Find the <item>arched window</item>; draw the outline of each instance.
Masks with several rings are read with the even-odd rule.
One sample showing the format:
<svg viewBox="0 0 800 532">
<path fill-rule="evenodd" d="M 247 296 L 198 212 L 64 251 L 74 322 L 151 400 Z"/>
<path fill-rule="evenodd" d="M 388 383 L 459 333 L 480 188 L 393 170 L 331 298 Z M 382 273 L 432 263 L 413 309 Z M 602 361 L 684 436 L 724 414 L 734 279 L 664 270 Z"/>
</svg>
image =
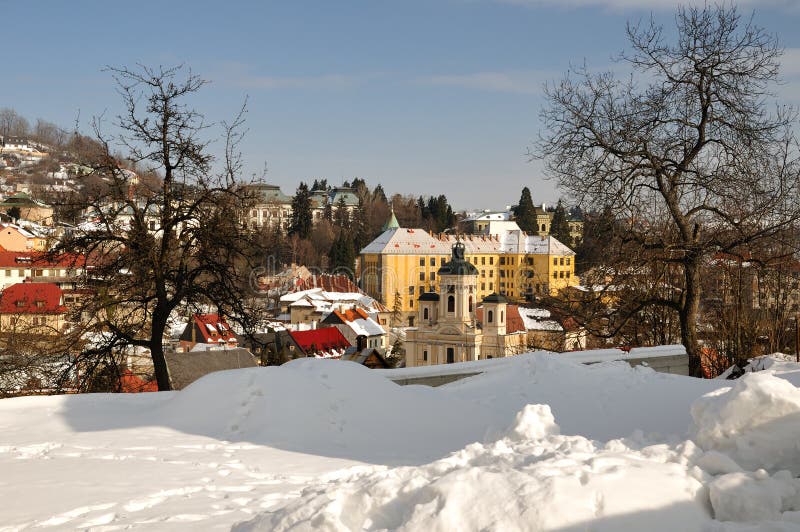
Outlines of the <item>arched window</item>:
<svg viewBox="0 0 800 532">
<path fill-rule="evenodd" d="M 493 311 L 491 310 L 489 310 L 487 314 L 487 321 L 488 323 L 492 323 L 493 321 Z"/>
<path fill-rule="evenodd" d="M 454 296 L 448 296 L 447 305 L 447 311 L 451 313 L 455 311 L 455 300 Z"/>
<path fill-rule="evenodd" d="M 423 310 L 423 319 L 428 320 L 429 318 L 429 310 L 426 306 Z"/>
<path fill-rule="evenodd" d="M 502 310 L 500 313 L 500 324 L 503 324 L 504 320 L 504 313 Z"/>
<path fill-rule="evenodd" d="M 470 296 L 468 300 L 468 310 L 469 312 L 473 312 L 473 298 Z"/>
</svg>

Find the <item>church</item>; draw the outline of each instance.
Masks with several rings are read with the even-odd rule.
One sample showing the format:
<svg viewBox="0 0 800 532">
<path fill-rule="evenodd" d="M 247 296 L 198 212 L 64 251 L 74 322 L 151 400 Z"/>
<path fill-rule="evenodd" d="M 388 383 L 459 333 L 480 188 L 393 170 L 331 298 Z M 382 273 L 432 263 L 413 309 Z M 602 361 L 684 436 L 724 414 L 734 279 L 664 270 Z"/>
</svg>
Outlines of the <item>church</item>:
<svg viewBox="0 0 800 532">
<path fill-rule="evenodd" d="M 493 293 L 485 297 L 481 302 L 484 319 L 482 324 L 476 319 L 478 274 L 478 269 L 465 258 L 465 244 L 458 240 L 452 247 L 452 255 L 449 261 L 443 264 L 438 270 L 439 292 L 424 292 L 417 298 L 417 327 L 407 329 L 405 345 L 406 353 L 406 367 L 412 367 L 470 361 L 518 354 L 525 351 L 526 337 L 524 333 L 506 334 L 506 308 L 508 301 L 505 296 Z"/>
</svg>

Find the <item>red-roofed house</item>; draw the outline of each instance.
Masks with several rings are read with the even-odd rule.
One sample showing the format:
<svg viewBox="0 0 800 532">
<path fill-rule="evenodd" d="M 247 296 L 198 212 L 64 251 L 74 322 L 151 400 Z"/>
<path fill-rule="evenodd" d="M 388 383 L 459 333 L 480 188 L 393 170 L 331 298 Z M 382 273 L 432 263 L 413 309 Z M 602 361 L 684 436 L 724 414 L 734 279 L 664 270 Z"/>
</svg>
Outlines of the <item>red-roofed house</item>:
<svg viewBox="0 0 800 532">
<path fill-rule="evenodd" d="M 53 282 L 61 282 L 66 279 L 73 279 L 83 272 L 86 261 L 80 256 L 64 254 L 56 259 L 51 259 L 39 252 L 20 252 L 0 251 L 0 291 L 8 286 L 25 281 L 26 279 L 39 280 L 43 278 Z"/>
<path fill-rule="evenodd" d="M 217 314 L 194 314 L 191 321 L 187 325 L 180 337 L 180 343 L 185 351 L 190 351 L 198 344 L 224 345 L 228 347 L 238 347 L 238 340 L 225 319 Z"/>
<path fill-rule="evenodd" d="M 343 335 L 352 346 L 358 346 L 358 337 L 363 337 L 364 341 L 363 348 L 371 348 L 386 349 L 385 340 L 386 332 L 375 320 L 371 318 L 367 312 L 360 308 L 343 310 L 333 310 L 322 322 L 323 324 L 332 325 L 340 330 Z"/>
<path fill-rule="evenodd" d="M 328 358 L 339 358 L 351 345 L 336 327 L 326 327 L 323 328 L 305 331 L 291 331 L 289 334 L 303 353 L 307 356 L 312 356 Z"/>
<path fill-rule="evenodd" d="M 55 335 L 59 334 L 64 328 L 67 310 L 63 303 L 63 292 L 57 285 L 50 283 L 17 283 L 6 288 L 0 295 L 0 331 L 4 333 L 11 332 L 20 332 L 36 334 Z"/>
</svg>

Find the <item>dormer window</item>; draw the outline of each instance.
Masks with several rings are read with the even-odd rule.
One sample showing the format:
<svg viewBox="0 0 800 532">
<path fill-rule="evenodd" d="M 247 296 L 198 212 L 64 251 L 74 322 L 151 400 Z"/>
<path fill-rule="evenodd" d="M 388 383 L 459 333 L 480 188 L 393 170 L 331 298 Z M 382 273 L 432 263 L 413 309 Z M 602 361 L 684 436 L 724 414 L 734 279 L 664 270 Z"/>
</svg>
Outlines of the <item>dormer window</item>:
<svg viewBox="0 0 800 532">
<path fill-rule="evenodd" d="M 42 308 L 45 306 L 45 302 L 42 300 L 39 300 L 35 301 L 35 306 L 38 308 Z"/>
</svg>

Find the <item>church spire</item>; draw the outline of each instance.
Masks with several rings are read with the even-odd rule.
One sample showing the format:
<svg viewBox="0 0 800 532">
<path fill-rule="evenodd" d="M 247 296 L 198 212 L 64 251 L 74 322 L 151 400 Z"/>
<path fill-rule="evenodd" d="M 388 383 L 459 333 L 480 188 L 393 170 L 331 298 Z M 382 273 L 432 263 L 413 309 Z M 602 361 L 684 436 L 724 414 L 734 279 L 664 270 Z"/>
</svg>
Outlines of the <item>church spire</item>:
<svg viewBox="0 0 800 532">
<path fill-rule="evenodd" d="M 384 231 L 391 229 L 395 229 L 400 228 L 400 226 L 395 215 L 394 211 L 392 206 L 391 212 L 391 216 L 384 225 L 382 229 Z"/>
</svg>

